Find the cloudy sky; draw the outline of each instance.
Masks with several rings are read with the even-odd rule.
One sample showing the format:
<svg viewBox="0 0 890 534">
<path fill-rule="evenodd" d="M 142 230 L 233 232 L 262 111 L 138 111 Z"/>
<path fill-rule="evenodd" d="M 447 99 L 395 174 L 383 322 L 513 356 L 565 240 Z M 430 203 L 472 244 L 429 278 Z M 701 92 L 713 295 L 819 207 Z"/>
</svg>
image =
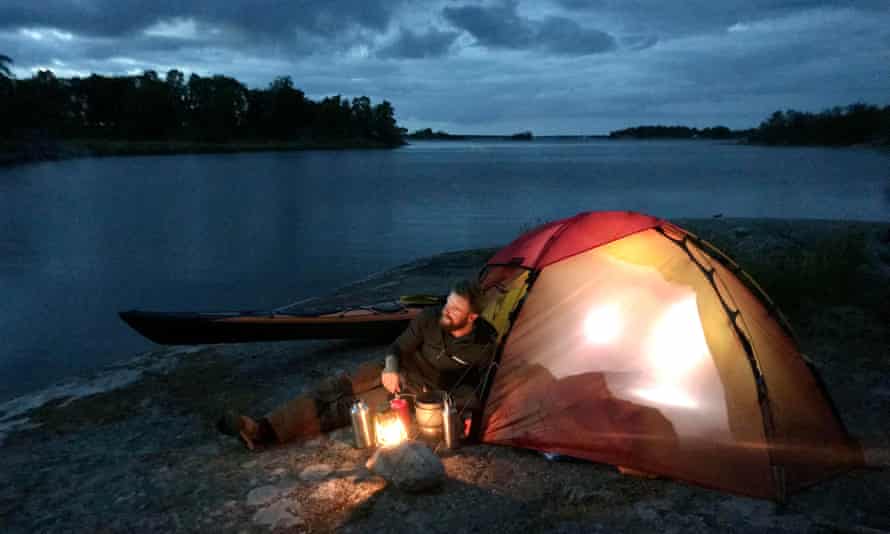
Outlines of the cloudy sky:
<svg viewBox="0 0 890 534">
<path fill-rule="evenodd" d="M 537 134 L 592 134 L 638 124 L 726 125 L 735 128 L 753 127 L 776 109 L 818 110 L 859 101 L 880 105 L 890 105 L 890 0 L 829 1 L 807 0 L 497 0 L 481 2 L 462 0 L 196 0 L 0 0 L 0 53 L 12 57 L 14 74 L 22 79 L 45 67 L 62 77 L 138 73 L 150 68 L 162 74 L 173 68 L 202 75 L 226 74 L 254 87 L 265 87 L 277 76 L 288 75 L 313 99 L 334 94 L 391 100 L 401 125 L 411 129 L 427 127 L 461 133 L 509 133 L 530 128 Z"/>
</svg>

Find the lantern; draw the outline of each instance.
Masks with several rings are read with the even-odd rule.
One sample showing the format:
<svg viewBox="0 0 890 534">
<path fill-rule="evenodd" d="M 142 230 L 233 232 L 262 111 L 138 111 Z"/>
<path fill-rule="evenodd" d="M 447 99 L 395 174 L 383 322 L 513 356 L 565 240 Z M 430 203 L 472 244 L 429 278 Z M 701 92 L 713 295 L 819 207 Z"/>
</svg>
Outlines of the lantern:
<svg viewBox="0 0 890 534">
<path fill-rule="evenodd" d="M 388 409 L 378 412 L 375 416 L 375 432 L 377 445 L 381 447 L 393 447 L 398 445 L 407 439 L 407 430 L 397 412 Z"/>
</svg>

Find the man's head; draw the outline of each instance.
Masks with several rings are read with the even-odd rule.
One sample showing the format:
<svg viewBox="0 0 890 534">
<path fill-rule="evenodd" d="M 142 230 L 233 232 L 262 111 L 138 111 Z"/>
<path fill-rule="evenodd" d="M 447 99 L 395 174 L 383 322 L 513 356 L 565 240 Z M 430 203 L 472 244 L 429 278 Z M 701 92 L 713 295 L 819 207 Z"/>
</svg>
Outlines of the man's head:
<svg viewBox="0 0 890 534">
<path fill-rule="evenodd" d="M 472 326 L 482 310 L 482 292 L 478 283 L 466 279 L 453 285 L 442 312 L 440 319 L 440 326 L 449 333 L 462 330 Z"/>
</svg>

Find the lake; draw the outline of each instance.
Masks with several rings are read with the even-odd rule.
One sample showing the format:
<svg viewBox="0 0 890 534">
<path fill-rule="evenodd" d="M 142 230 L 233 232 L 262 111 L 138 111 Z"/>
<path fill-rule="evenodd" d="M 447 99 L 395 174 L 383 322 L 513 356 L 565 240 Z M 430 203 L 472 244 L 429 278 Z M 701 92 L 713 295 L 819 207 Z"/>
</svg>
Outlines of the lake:
<svg viewBox="0 0 890 534">
<path fill-rule="evenodd" d="M 85 159 L 0 168 L 0 400 L 72 375 L 88 372 L 154 346 L 124 325 L 116 315 L 122 309 L 195 310 L 269 309 L 328 292 L 347 283 L 416 258 L 451 250 L 504 244 L 536 224 L 590 210 L 613 209 L 639 211 L 667 218 L 708 216 L 890 220 L 890 154 L 868 149 L 769 148 L 704 141 L 572 141 L 543 139 L 532 141 L 419 142 L 393 151 L 321 151 Z"/>
</svg>

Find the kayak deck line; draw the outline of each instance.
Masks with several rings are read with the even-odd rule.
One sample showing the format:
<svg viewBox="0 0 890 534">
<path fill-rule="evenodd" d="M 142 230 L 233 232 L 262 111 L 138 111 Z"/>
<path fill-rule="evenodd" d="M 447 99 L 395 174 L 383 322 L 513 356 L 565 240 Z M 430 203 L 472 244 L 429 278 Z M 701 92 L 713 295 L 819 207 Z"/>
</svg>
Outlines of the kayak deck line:
<svg viewBox="0 0 890 534">
<path fill-rule="evenodd" d="M 281 308 L 270 311 L 252 311 L 170 312 L 143 310 L 127 310 L 119 313 L 120 318 L 138 333 L 157 343 L 171 345 L 230 343 L 261 341 L 280 341 L 310 339 L 350 339 L 393 340 L 407 327 L 409 322 L 424 309 L 442 302 L 441 297 L 426 296 L 422 299 L 415 296 L 405 300 L 389 301 L 369 305 L 345 307 L 340 309 L 308 310 L 296 310 L 292 313 L 282 313 Z"/>
</svg>

